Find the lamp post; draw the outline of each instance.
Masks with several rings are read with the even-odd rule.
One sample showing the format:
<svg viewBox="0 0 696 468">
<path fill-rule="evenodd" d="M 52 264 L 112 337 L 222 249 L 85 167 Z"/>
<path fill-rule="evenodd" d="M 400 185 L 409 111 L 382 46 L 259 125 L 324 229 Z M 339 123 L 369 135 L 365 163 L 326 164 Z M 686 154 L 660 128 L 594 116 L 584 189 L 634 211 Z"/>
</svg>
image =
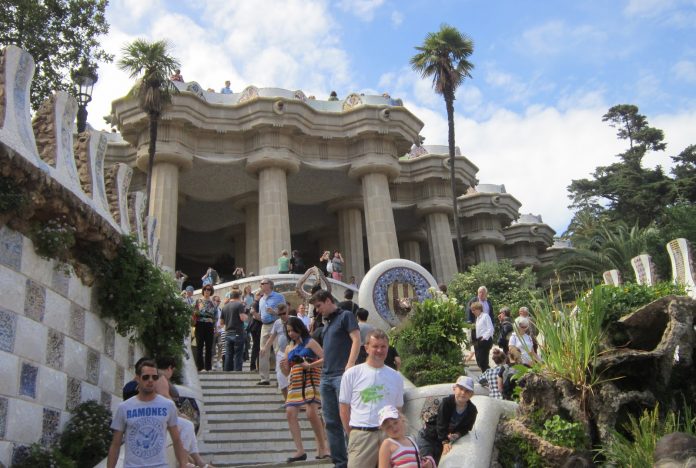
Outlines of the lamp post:
<svg viewBox="0 0 696 468">
<path fill-rule="evenodd" d="M 86 127 L 88 113 L 86 109 L 87 104 L 92 100 L 92 96 L 93 86 L 99 78 L 94 68 L 90 66 L 86 60 L 83 60 L 82 64 L 79 69 L 73 70 L 71 74 L 73 82 L 76 84 L 76 98 L 78 103 L 77 124 L 78 133 L 84 132 Z"/>
</svg>

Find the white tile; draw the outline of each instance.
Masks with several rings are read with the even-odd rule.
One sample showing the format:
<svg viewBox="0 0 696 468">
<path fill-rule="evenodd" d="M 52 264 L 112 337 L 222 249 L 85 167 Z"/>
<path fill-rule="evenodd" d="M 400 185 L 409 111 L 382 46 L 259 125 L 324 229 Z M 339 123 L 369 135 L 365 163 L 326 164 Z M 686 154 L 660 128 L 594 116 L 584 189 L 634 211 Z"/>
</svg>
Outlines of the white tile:
<svg viewBox="0 0 696 468">
<path fill-rule="evenodd" d="M 0 394 L 13 397 L 18 395 L 19 387 L 19 383 L 20 367 L 19 358 L 13 354 L 2 351 L 0 351 L 0 374 L 3 378 L 0 378 Z"/>
<path fill-rule="evenodd" d="M 115 382 L 116 365 L 114 361 L 102 354 L 100 362 L 100 368 L 99 387 L 103 389 L 108 392 L 112 392 L 114 388 Z"/>
<path fill-rule="evenodd" d="M 13 444 L 12 442 L 4 440 L 0 440 L 0 465 L 5 466 L 10 466 L 11 458 L 12 458 Z"/>
<path fill-rule="evenodd" d="M 35 362 L 44 365 L 46 356 L 47 329 L 43 324 L 22 316 L 17 316 L 17 329 L 14 348 L 14 354 Z"/>
<path fill-rule="evenodd" d="M 127 337 L 122 337 L 117 331 L 115 334 L 114 359 L 118 365 L 120 365 L 127 369 L 128 365 L 128 353 L 129 341 Z"/>
<path fill-rule="evenodd" d="M 84 342 L 93 349 L 100 353 L 104 352 L 104 323 L 100 318 L 93 313 L 87 311 L 85 314 L 85 333 Z"/>
<path fill-rule="evenodd" d="M 118 408 L 119 404 L 123 402 L 122 398 L 119 396 L 114 396 L 116 395 L 112 396 L 111 405 L 110 409 L 112 413 L 112 415 L 115 415 Z"/>
<path fill-rule="evenodd" d="M 69 286 L 69 299 L 75 302 L 86 309 L 91 311 L 92 293 L 92 288 L 84 285 L 80 279 L 75 276 L 71 276 Z"/>
<path fill-rule="evenodd" d="M 86 380 L 87 347 L 83 344 L 67 336 L 65 338 L 65 349 L 63 370 L 65 371 L 67 375 L 82 380 Z"/>
<path fill-rule="evenodd" d="M 53 272 L 53 262 L 43 259 L 36 254 L 32 241 L 28 238 L 24 237 L 24 243 L 22 252 L 21 267 L 21 272 L 35 281 L 43 285 L 51 285 Z"/>
<path fill-rule="evenodd" d="M 99 387 L 92 385 L 87 382 L 82 382 L 82 388 L 81 401 L 83 402 L 89 400 L 94 400 L 100 403 L 101 399 L 101 390 Z"/>
<path fill-rule="evenodd" d="M 4 266 L 0 265 L 0 307 L 16 312 L 16 313 L 24 315 L 24 304 L 26 284 L 26 277 Z"/>
<path fill-rule="evenodd" d="M 9 399 L 8 406 L 8 414 L 6 430 L 6 439 L 26 444 L 30 444 L 39 440 L 42 436 L 43 416 L 43 406 L 20 399 Z"/>
<path fill-rule="evenodd" d="M 62 410 L 66 407 L 66 402 L 67 375 L 63 372 L 52 369 L 48 367 L 42 366 L 39 370 L 37 390 L 37 401 L 41 402 L 46 406 L 56 409 Z"/>
<path fill-rule="evenodd" d="M 69 300 L 52 290 L 47 288 L 46 291 L 46 303 L 43 323 L 47 326 L 65 334 L 69 334 L 70 312 L 71 304 Z"/>
</svg>

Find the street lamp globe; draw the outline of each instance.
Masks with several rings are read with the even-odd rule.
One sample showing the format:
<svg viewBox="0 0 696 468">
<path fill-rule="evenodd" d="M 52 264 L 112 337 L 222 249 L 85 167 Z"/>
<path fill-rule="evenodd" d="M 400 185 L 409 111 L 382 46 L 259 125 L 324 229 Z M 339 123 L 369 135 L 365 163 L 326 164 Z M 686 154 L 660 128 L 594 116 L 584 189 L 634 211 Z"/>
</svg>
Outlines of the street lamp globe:
<svg viewBox="0 0 696 468">
<path fill-rule="evenodd" d="M 98 81 L 98 76 L 94 67 L 90 66 L 85 59 L 79 69 L 73 70 L 71 74 L 72 79 L 76 86 L 76 98 L 78 103 L 77 124 L 78 133 L 82 132 L 86 129 L 87 115 L 86 105 L 92 100 L 93 85 Z"/>
</svg>

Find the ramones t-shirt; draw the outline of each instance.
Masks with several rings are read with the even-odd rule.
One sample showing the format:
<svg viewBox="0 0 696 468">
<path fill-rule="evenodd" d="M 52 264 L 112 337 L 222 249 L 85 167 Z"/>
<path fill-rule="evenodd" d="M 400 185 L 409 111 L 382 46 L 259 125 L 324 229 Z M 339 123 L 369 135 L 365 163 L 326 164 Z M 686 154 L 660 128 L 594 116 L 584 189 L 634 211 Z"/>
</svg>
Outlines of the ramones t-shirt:
<svg viewBox="0 0 696 468">
<path fill-rule="evenodd" d="M 161 396 L 157 395 L 152 401 L 142 401 L 136 397 L 130 398 L 119 405 L 111 425 L 112 430 L 124 432 L 125 452 L 124 467 L 167 467 L 166 450 L 167 439 L 166 435 L 168 426 L 177 426 L 177 415 L 176 408 L 173 402 Z"/>
</svg>

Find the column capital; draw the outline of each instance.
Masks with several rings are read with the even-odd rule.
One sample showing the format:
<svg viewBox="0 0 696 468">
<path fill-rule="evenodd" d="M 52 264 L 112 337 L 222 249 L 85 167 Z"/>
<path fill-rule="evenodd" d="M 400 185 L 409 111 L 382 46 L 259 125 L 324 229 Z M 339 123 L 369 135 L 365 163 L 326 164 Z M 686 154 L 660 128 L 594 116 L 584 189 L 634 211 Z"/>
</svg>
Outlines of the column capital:
<svg viewBox="0 0 696 468">
<path fill-rule="evenodd" d="M 281 168 L 288 174 L 295 174 L 300 170 L 301 163 L 298 157 L 290 150 L 281 148 L 276 149 L 264 148 L 249 154 L 246 163 L 246 171 L 252 174 L 258 174 L 262 169 L 273 168 Z"/>
<path fill-rule="evenodd" d="M 358 209 L 362 211 L 364 208 L 364 202 L 362 197 L 356 196 L 350 197 L 344 197 L 335 199 L 328 202 L 327 207 L 327 211 L 330 213 L 334 213 L 346 209 Z"/>
<path fill-rule="evenodd" d="M 234 209 L 242 211 L 246 209 L 249 205 L 258 205 L 259 201 L 258 193 L 255 191 L 253 192 L 248 192 L 234 199 L 233 204 Z"/>
<path fill-rule="evenodd" d="M 452 216 L 452 202 L 451 198 L 443 197 L 432 197 L 434 198 L 423 199 L 419 200 L 416 205 L 416 213 L 418 217 L 423 217 L 433 213 L 442 213 Z"/>
<path fill-rule="evenodd" d="M 399 231 L 397 234 L 397 238 L 401 241 L 405 242 L 409 241 L 422 242 L 427 242 L 427 231 L 423 228 L 420 228 L 407 231 Z"/>
<path fill-rule="evenodd" d="M 176 165 L 180 169 L 188 170 L 192 168 L 193 164 L 193 156 L 190 150 L 179 142 L 161 142 L 157 142 L 155 157 L 154 161 L 155 165 L 159 163 L 167 163 Z M 149 156 L 148 149 L 149 144 L 144 144 L 139 147 L 136 156 L 136 166 L 142 171 L 147 173 Z"/>
<path fill-rule="evenodd" d="M 385 174 L 390 181 L 395 179 L 400 173 L 400 166 L 397 159 L 393 156 L 388 154 L 370 153 L 358 156 L 351 160 L 351 165 L 348 172 L 348 176 L 356 179 L 368 174 L 378 173 Z"/>
</svg>

